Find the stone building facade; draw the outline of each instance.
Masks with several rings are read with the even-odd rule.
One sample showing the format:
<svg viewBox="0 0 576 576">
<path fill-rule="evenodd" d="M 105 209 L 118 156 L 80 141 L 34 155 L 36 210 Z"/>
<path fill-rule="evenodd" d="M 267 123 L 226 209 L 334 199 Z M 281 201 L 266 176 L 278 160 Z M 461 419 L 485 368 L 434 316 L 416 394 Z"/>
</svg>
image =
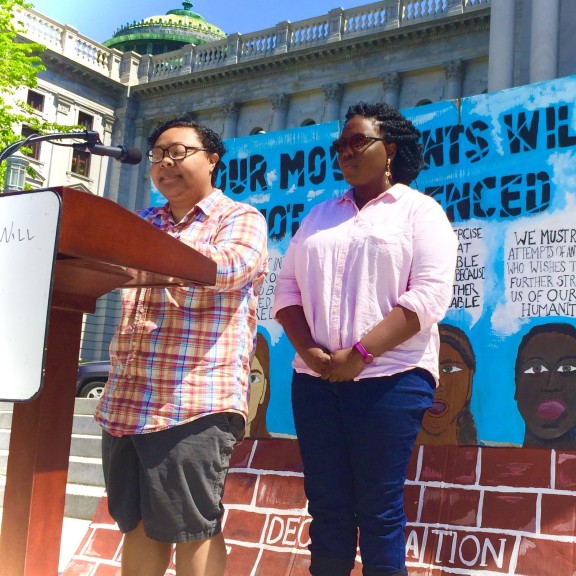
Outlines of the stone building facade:
<svg viewBox="0 0 576 576">
<path fill-rule="evenodd" d="M 145 150 L 147 133 L 160 120 L 185 111 L 193 111 L 198 120 L 217 130 L 225 139 L 339 120 L 352 102 L 382 100 L 403 109 L 576 74 L 576 58 L 571 41 L 576 22 L 576 4 L 571 0 L 383 0 L 349 9 L 334 8 L 326 14 L 298 22 L 283 22 L 274 27 L 245 34 L 230 34 L 225 38 L 157 55 L 145 55 L 108 48 L 30 9 L 19 14 L 24 26 L 23 37 L 43 43 L 47 49 L 43 57 L 47 70 L 41 73 L 36 91 L 45 103 L 38 113 L 48 120 L 68 124 L 92 122 L 105 144 L 125 144 Z M 36 187 L 63 185 L 77 187 L 110 198 L 132 210 L 148 204 L 150 185 L 146 162 L 134 167 L 91 156 L 88 172 L 69 151 L 44 144 L 32 163 L 40 176 L 31 184 Z M 117 319 L 117 294 L 100 299 L 97 313 L 87 318 L 82 349 L 83 359 L 107 357 L 107 345 Z"/>
</svg>

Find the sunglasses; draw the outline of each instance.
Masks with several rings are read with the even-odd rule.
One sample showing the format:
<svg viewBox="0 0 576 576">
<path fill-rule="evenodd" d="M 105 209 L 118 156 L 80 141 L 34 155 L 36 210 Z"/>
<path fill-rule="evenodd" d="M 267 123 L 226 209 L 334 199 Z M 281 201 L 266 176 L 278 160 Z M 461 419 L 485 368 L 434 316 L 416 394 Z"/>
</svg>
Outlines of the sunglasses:
<svg viewBox="0 0 576 576">
<path fill-rule="evenodd" d="M 354 153 L 362 150 L 372 142 L 377 141 L 385 141 L 385 139 L 383 138 L 368 136 L 359 133 L 347 138 L 341 137 L 334 141 L 333 142 L 333 147 L 338 154 L 342 153 L 349 147 Z"/>
<path fill-rule="evenodd" d="M 167 154 L 173 161 L 181 160 L 193 153 L 200 151 L 207 151 L 207 148 L 192 146 L 185 146 L 184 144 L 174 143 L 167 148 L 163 148 L 158 146 L 154 147 L 147 152 L 147 157 L 151 163 L 155 164 L 161 162 Z"/>
</svg>

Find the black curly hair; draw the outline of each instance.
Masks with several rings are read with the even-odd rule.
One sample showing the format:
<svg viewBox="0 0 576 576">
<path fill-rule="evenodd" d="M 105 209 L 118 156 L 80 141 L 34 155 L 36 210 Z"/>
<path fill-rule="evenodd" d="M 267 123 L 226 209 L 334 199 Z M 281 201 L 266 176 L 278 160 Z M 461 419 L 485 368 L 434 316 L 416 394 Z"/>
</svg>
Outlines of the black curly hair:
<svg viewBox="0 0 576 576">
<path fill-rule="evenodd" d="M 387 143 L 396 143 L 396 152 L 391 165 L 393 182 L 409 185 L 417 176 L 424 166 L 420 140 L 421 132 L 395 108 L 383 102 L 372 104 L 360 102 L 349 107 L 345 117 L 346 121 L 356 116 L 361 116 L 374 119 L 382 136 Z"/>
<path fill-rule="evenodd" d="M 219 134 L 206 126 L 201 124 L 196 121 L 192 112 L 186 112 L 174 118 L 160 122 L 153 129 L 148 138 L 149 149 L 153 148 L 161 134 L 170 128 L 183 127 L 193 128 L 197 134 L 203 147 L 207 149 L 208 154 L 216 153 L 221 161 L 226 152 L 226 148 Z M 217 162 L 212 173 L 212 184 L 214 187 L 221 162 Z"/>
</svg>

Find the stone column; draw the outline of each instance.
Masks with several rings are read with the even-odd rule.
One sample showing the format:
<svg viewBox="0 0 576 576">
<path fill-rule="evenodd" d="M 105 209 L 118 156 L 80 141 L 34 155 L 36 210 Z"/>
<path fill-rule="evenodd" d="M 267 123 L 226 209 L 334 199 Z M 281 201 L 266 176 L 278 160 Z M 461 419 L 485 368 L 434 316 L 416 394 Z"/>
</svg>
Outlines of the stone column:
<svg viewBox="0 0 576 576">
<path fill-rule="evenodd" d="M 149 83 L 149 77 L 151 73 L 151 55 L 144 55 L 141 60 L 138 70 L 138 83 L 140 84 Z"/>
<path fill-rule="evenodd" d="M 342 8 L 337 8 L 330 10 L 328 14 L 329 18 L 328 42 L 333 42 L 342 40 L 343 25 L 344 17 L 343 19 L 344 11 Z"/>
<path fill-rule="evenodd" d="M 386 16 L 385 29 L 395 29 L 400 27 L 400 12 L 401 14 L 400 0 L 389 0 L 388 7 L 387 6 Z"/>
<path fill-rule="evenodd" d="M 283 54 L 288 52 L 289 48 L 291 23 L 288 21 L 284 21 L 277 24 L 276 29 L 276 40 L 277 40 L 275 49 L 273 54 Z"/>
<path fill-rule="evenodd" d="M 144 156 L 147 149 L 146 138 L 142 136 L 141 130 L 142 120 L 136 120 L 134 105 L 129 100 L 126 106 L 115 110 L 113 126 L 106 126 L 105 131 L 111 134 L 111 141 L 115 144 L 133 142 L 133 146 L 141 150 L 143 157 L 141 163 L 135 166 L 116 162 L 108 162 L 108 175 L 105 188 L 104 196 L 131 210 L 143 207 L 149 202 L 149 195 L 145 195 L 145 203 L 137 205 L 137 199 L 139 179 L 139 175 L 143 174 L 148 168 L 148 161 Z M 136 125 L 140 126 L 140 131 L 135 132 Z"/>
<path fill-rule="evenodd" d="M 339 83 L 323 84 L 322 89 L 324 93 L 325 105 L 324 117 L 323 122 L 329 122 L 339 120 L 340 116 L 340 107 L 343 90 L 343 86 Z"/>
<path fill-rule="evenodd" d="M 446 13 L 451 16 L 457 15 L 458 14 L 462 14 L 464 10 L 464 0 L 447 0 L 446 5 Z"/>
<path fill-rule="evenodd" d="M 462 87 L 464 72 L 464 63 L 460 60 L 454 60 L 445 64 L 446 86 L 444 99 L 449 100 L 458 99 L 462 97 Z"/>
<path fill-rule="evenodd" d="M 532 0 L 530 60 L 530 70 L 529 79 L 530 83 L 543 81 L 555 78 L 557 74 L 558 52 L 559 17 L 559 0 Z"/>
<path fill-rule="evenodd" d="M 237 124 L 239 112 L 239 105 L 234 102 L 225 104 L 222 108 L 222 112 L 224 119 L 224 127 L 222 137 L 224 139 L 235 138 L 237 135 Z"/>
<path fill-rule="evenodd" d="M 118 168 L 118 162 L 114 160 L 106 158 L 102 158 L 101 165 L 99 171 L 99 176 L 94 175 L 94 182 L 92 192 L 100 196 L 106 197 L 107 190 L 116 194 L 118 187 L 119 170 L 114 171 L 113 169 Z M 124 140 L 122 135 L 118 135 L 114 131 L 115 126 L 118 124 L 114 115 L 110 114 L 104 114 L 101 119 L 101 142 L 105 145 L 117 146 L 128 143 Z M 110 174 L 110 178 L 115 178 L 113 187 L 107 187 L 107 181 L 106 174 Z"/>
<path fill-rule="evenodd" d="M 102 119 L 102 123 L 103 137 L 102 139 L 104 143 L 110 143 L 113 145 L 117 144 L 113 140 L 113 131 L 115 123 L 115 119 L 114 115 L 109 114 L 105 114 Z"/>
<path fill-rule="evenodd" d="M 142 161 L 137 168 L 127 165 L 126 168 L 129 194 L 127 206 L 130 210 L 146 207 L 150 205 L 150 188 L 142 186 L 142 182 L 145 174 L 148 170 L 150 165 L 148 160 L 145 156 L 148 147 L 146 127 L 144 120 L 139 118 L 133 121 L 134 129 L 134 140 L 136 147 L 142 151 L 143 157 Z"/>
<path fill-rule="evenodd" d="M 399 102 L 401 82 L 401 75 L 397 72 L 388 72 L 381 75 L 380 78 L 382 82 L 383 92 L 383 101 L 388 104 L 396 108 L 399 108 Z"/>
<path fill-rule="evenodd" d="M 278 93 L 271 96 L 270 97 L 273 113 L 271 130 L 274 131 L 286 129 L 287 114 L 290 100 L 288 94 Z"/>
<path fill-rule="evenodd" d="M 239 61 L 240 47 L 241 34 L 237 33 L 231 34 L 227 37 L 227 52 L 225 60 L 225 64 L 234 64 Z"/>
<path fill-rule="evenodd" d="M 114 116 L 106 116 L 104 120 L 105 124 L 104 128 L 105 134 L 109 135 L 110 142 L 119 143 L 124 143 L 126 113 L 125 109 L 117 109 Z M 117 203 L 124 204 L 120 199 L 121 194 L 120 187 L 121 164 L 117 162 L 108 162 L 108 175 L 105 186 L 103 196 L 112 200 Z"/>
<path fill-rule="evenodd" d="M 180 72 L 182 75 L 187 74 L 193 72 L 195 60 L 195 46 L 191 44 L 184 46 L 181 51 L 182 57 L 182 66 Z"/>
<path fill-rule="evenodd" d="M 110 49 L 108 57 L 108 68 L 111 79 L 119 81 L 120 79 L 120 67 L 122 56 L 122 52 L 116 49 Z"/>
<path fill-rule="evenodd" d="M 120 67 L 121 73 L 120 81 L 125 84 L 138 85 L 138 72 L 140 63 L 142 56 L 134 52 L 125 52 L 122 56 Z"/>
<path fill-rule="evenodd" d="M 491 7 L 489 48 L 488 91 L 495 91 L 509 88 L 514 86 L 514 48 L 516 0 L 492 0 Z"/>
</svg>

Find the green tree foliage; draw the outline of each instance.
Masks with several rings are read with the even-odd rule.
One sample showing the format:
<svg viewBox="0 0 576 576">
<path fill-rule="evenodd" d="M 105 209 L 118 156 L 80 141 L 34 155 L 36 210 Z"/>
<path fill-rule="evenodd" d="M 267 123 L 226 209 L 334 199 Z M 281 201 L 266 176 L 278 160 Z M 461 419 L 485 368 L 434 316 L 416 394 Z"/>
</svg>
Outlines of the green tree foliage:
<svg viewBox="0 0 576 576">
<path fill-rule="evenodd" d="M 17 6 L 28 8 L 32 6 L 24 0 L 0 0 L 0 151 L 13 142 L 21 139 L 20 126 L 24 123 L 39 133 L 53 130 L 56 126 L 43 122 L 25 102 L 18 102 L 16 98 L 18 90 L 23 87 L 34 88 L 37 83 L 37 74 L 45 69 L 40 56 L 45 48 L 40 44 L 25 41 L 18 37 L 18 32 L 25 26 L 15 18 Z M 6 166 L 4 161 L 0 167 L 0 192 L 3 188 L 4 176 Z"/>
</svg>

